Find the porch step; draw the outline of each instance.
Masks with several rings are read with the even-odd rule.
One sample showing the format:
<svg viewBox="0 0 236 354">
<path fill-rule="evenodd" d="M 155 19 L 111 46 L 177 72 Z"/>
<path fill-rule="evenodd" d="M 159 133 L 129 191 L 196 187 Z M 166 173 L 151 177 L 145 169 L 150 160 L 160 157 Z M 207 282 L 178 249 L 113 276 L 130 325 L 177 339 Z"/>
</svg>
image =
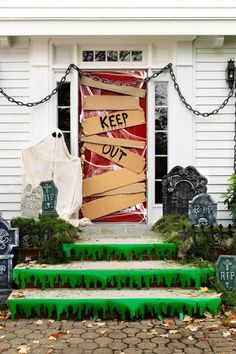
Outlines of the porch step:
<svg viewBox="0 0 236 354">
<path fill-rule="evenodd" d="M 119 260 L 131 260 L 163 259 L 172 258 L 176 256 L 177 249 L 177 245 L 173 243 L 113 243 L 85 243 L 65 244 L 63 246 L 63 250 L 67 258 L 75 256 L 78 260 L 88 260 L 92 259 L 93 261 L 100 260 L 107 260 L 107 261 L 116 259 Z"/>
<path fill-rule="evenodd" d="M 188 287 L 193 286 L 197 289 L 208 284 L 209 277 L 213 276 L 215 272 L 213 268 L 198 268 L 186 266 L 182 266 L 177 263 L 169 261 L 148 261 L 144 262 L 136 261 L 129 262 L 123 261 L 119 262 L 115 261 L 109 263 L 99 261 L 95 262 L 72 262 L 68 264 L 52 265 L 48 265 L 47 268 L 43 268 L 38 264 L 30 266 L 26 265 L 16 266 L 13 271 L 13 279 L 16 285 L 24 289 L 28 286 L 40 287 L 40 289 L 70 286 L 71 288 L 80 287 L 88 289 L 95 288 L 115 288 L 120 289 L 124 287 L 135 288 L 146 288 L 162 286 L 170 287 L 175 286 Z"/>
<path fill-rule="evenodd" d="M 29 290 L 16 291 L 12 293 L 8 300 L 8 305 L 11 312 L 12 319 L 17 315 L 28 317 L 33 316 L 46 316 L 50 318 L 56 317 L 58 320 L 62 317 L 69 318 L 73 314 L 79 319 L 90 317 L 107 319 L 115 316 L 124 320 L 128 317 L 133 320 L 147 316 L 161 319 L 163 315 L 168 315 L 173 316 L 177 313 L 182 319 L 185 313 L 190 316 L 197 314 L 201 315 L 207 310 L 214 315 L 219 312 L 221 300 L 216 293 L 202 293 L 198 291 L 175 288 L 175 289 L 132 290 L 123 289 L 119 291 L 115 290 L 101 290 L 53 289 L 41 291 L 37 289 Z"/>
</svg>

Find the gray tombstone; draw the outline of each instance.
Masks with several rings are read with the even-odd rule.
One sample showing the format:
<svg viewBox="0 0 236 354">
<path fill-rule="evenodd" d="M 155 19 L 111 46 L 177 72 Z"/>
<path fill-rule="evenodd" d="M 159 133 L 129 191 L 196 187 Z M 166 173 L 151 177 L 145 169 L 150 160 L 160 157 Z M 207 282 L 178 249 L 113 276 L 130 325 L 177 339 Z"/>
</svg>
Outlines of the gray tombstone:
<svg viewBox="0 0 236 354">
<path fill-rule="evenodd" d="M 13 255 L 11 254 L 12 248 L 19 245 L 19 233 L 18 229 L 12 229 L 9 223 L 4 219 L 0 215 L 0 304 L 5 303 L 12 290 L 12 263 Z"/>
<path fill-rule="evenodd" d="M 40 183 L 43 189 L 43 194 L 42 213 L 44 215 L 51 215 L 58 216 L 58 214 L 56 210 L 57 200 L 58 190 L 53 180 L 48 180 L 50 181 L 44 181 Z"/>
<path fill-rule="evenodd" d="M 22 198 L 21 206 L 22 212 L 22 216 L 25 217 L 31 218 L 38 219 L 40 213 L 42 209 L 43 195 L 43 190 L 41 186 L 35 187 L 37 188 L 32 188 L 32 184 L 28 184 L 24 190 Z"/>
<path fill-rule="evenodd" d="M 189 221 L 191 225 L 201 226 L 216 225 L 217 221 L 217 204 L 208 193 L 200 193 L 191 200 L 193 201 L 189 201 L 189 210 L 188 214 L 189 218 Z"/>
<path fill-rule="evenodd" d="M 216 263 L 216 267 L 217 277 L 218 281 L 222 284 L 227 292 L 232 292 L 236 290 L 236 256 L 232 255 L 220 255 Z"/>
<path fill-rule="evenodd" d="M 194 196 L 200 193 L 205 193 L 207 190 L 207 178 L 203 176 L 199 173 L 195 167 L 191 166 L 184 168 L 180 166 L 176 166 L 166 175 L 162 179 L 163 208 L 163 215 L 188 215 L 188 205 L 189 201 L 193 199 Z"/>
</svg>

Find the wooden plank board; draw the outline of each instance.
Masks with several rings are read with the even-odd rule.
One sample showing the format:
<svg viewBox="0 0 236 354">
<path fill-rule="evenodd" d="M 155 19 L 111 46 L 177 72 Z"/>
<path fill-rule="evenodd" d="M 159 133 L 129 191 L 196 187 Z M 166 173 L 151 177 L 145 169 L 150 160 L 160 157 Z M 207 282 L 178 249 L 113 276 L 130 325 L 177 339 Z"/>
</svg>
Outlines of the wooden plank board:
<svg viewBox="0 0 236 354">
<path fill-rule="evenodd" d="M 122 167 L 121 169 L 105 173 L 95 176 L 90 177 L 83 180 L 83 196 L 86 197 L 97 194 L 125 186 L 135 183 L 140 182 L 145 180 L 145 173 L 137 174 Z"/>
<path fill-rule="evenodd" d="M 145 183 L 135 183 L 130 185 L 118 188 L 105 192 L 101 193 L 96 195 L 96 197 L 113 195 L 124 194 L 132 194 L 144 192 L 146 191 L 146 188 Z"/>
<path fill-rule="evenodd" d="M 96 153 L 101 156 L 111 161 L 132 171 L 137 173 L 141 173 L 144 169 L 145 165 L 145 159 L 141 156 L 137 154 L 132 152 L 129 150 L 119 146 L 107 145 L 102 145 L 96 144 L 86 143 L 85 142 L 84 147 L 91 151 Z"/>
<path fill-rule="evenodd" d="M 80 83 L 82 85 L 88 86 L 91 87 L 98 88 L 109 91 L 120 93 L 137 97 L 144 98 L 146 94 L 146 90 L 145 89 L 129 86 L 121 86 L 114 84 L 102 83 L 104 82 L 94 80 L 94 79 L 86 77 L 82 77 Z"/>
<path fill-rule="evenodd" d="M 122 111 L 116 112 L 109 114 L 104 114 L 100 116 L 94 116 L 83 120 L 82 124 L 83 132 L 86 136 L 95 134 L 105 132 L 122 129 L 129 127 L 140 125 L 145 123 L 144 112 L 143 110 L 129 110 L 127 111 Z"/>
<path fill-rule="evenodd" d="M 97 199 L 89 202 L 83 205 L 81 209 L 83 216 L 88 218 L 92 220 L 99 218 L 103 216 L 108 215 L 132 206 L 138 204 L 145 202 L 145 193 L 136 193 L 138 194 L 126 195 L 122 195 L 108 196 Z"/>
<path fill-rule="evenodd" d="M 128 110 L 141 109 L 139 105 L 139 100 L 137 97 L 125 96 L 103 95 L 99 96 L 97 95 L 93 95 L 95 96 L 84 96 L 83 99 L 83 109 L 86 110 L 93 110 L 91 111 L 98 110 Z"/>
<path fill-rule="evenodd" d="M 98 144 L 105 145 L 112 145 L 126 147 L 140 149 L 144 149 L 145 147 L 145 143 L 144 141 L 140 141 L 128 139 L 115 138 L 111 137 L 103 137 L 96 135 L 93 135 L 89 136 L 82 136 L 80 141 L 85 142 Z"/>
</svg>

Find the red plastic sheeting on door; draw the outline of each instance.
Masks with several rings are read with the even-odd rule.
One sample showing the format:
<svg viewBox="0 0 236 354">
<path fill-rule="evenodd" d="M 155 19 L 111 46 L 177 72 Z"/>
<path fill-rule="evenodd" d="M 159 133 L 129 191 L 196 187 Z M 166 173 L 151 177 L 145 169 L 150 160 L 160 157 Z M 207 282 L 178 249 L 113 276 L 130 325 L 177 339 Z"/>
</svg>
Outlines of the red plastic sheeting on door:
<svg viewBox="0 0 236 354">
<path fill-rule="evenodd" d="M 84 178 L 90 177 L 111 171 L 121 168 L 116 164 L 86 149 L 85 153 L 84 174 Z M 95 220 L 95 222 L 146 222 L 146 203 L 142 203 L 103 217 Z M 133 82 L 146 77 L 146 71 L 107 71 L 105 72 L 90 72 L 91 75 L 104 79 L 111 80 L 115 82 Z M 146 141 L 146 124 L 142 124 L 137 126 L 99 134 L 99 136 L 130 139 L 142 141 Z M 81 106 L 80 118 L 81 122 L 84 118 L 88 118 L 96 115 L 107 114 L 111 113 L 113 111 L 83 111 L 83 97 L 90 95 L 120 95 L 113 92 L 81 85 L 80 88 L 80 108 Z M 144 112 L 146 121 L 146 98 L 139 98 L 140 105 Z M 140 155 L 146 158 L 146 146 L 144 150 L 136 149 L 132 148 L 131 151 Z M 83 204 L 97 198 L 93 197 L 85 198 L 84 197 Z M 140 84 L 131 85 L 141 88 L 145 88 L 145 85 L 142 83 Z M 80 147 L 84 145 L 81 143 Z"/>
</svg>

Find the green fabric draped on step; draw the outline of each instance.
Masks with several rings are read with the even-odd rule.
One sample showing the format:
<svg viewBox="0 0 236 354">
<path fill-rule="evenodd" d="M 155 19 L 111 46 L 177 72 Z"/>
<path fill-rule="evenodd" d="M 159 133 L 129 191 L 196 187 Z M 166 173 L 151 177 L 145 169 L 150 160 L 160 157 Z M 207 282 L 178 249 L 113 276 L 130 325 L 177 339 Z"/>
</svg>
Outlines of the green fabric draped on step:
<svg viewBox="0 0 236 354">
<path fill-rule="evenodd" d="M 194 314 L 198 314 L 201 316 L 207 309 L 213 316 L 219 311 L 221 303 L 221 298 L 204 298 L 147 298 L 109 299 L 46 299 L 42 298 L 38 299 L 27 299 L 21 298 L 17 299 L 9 299 L 8 304 L 11 314 L 11 318 L 14 319 L 16 314 L 24 314 L 26 318 L 35 315 L 39 316 L 44 314 L 51 318 L 55 314 L 58 321 L 60 319 L 63 313 L 68 319 L 71 312 L 81 321 L 82 316 L 92 316 L 95 318 L 101 317 L 105 320 L 107 315 L 116 313 L 122 320 L 126 320 L 127 312 L 131 320 L 143 318 L 147 315 L 156 318 L 160 318 L 164 315 L 170 314 L 172 317 L 176 312 L 182 319 L 185 312 L 190 316 Z"/>
<path fill-rule="evenodd" d="M 86 289 L 101 287 L 103 289 L 116 286 L 119 289 L 126 286 L 127 282 L 128 282 L 130 288 L 149 288 L 156 283 L 158 285 L 163 284 L 168 287 L 175 285 L 179 282 L 183 288 L 186 287 L 190 287 L 193 283 L 196 289 L 199 289 L 201 285 L 207 285 L 208 278 L 215 274 L 215 270 L 212 268 L 197 268 L 161 269 L 144 269 L 140 270 L 135 269 L 121 270 L 114 269 L 114 270 L 105 269 L 101 270 L 95 270 L 51 269 L 44 269 L 32 268 L 30 269 L 18 268 L 13 269 L 13 279 L 17 285 L 24 289 L 27 283 L 33 282 L 34 287 L 40 286 L 44 290 L 48 285 L 53 288 L 60 283 L 63 286 L 68 283 L 73 288 L 85 285 Z"/>
<path fill-rule="evenodd" d="M 82 260 L 86 257 L 84 256 L 91 258 L 93 261 L 100 260 L 106 255 L 106 259 L 109 260 L 113 255 L 119 260 L 125 258 L 128 262 L 133 254 L 135 258 L 142 260 L 143 254 L 146 254 L 148 259 L 152 259 L 151 258 L 153 251 L 155 255 L 158 259 L 165 259 L 167 253 L 169 257 L 175 257 L 177 250 L 177 245 L 173 243 L 147 244 L 83 244 L 76 243 L 78 244 L 64 244 L 63 247 L 66 257 L 71 257 L 74 253 L 76 257 Z"/>
</svg>

